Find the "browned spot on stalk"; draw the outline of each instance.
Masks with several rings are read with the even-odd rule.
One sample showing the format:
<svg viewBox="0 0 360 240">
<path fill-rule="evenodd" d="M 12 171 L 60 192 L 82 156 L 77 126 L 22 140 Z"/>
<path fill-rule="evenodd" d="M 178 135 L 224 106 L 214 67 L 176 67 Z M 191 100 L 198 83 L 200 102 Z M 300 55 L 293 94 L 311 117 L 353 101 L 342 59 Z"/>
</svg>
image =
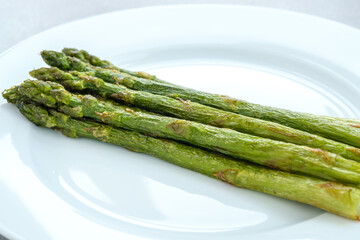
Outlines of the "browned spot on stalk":
<svg viewBox="0 0 360 240">
<path fill-rule="evenodd" d="M 86 75 L 81 75 L 80 78 L 87 81 L 90 81 L 93 77 Z"/>
<path fill-rule="evenodd" d="M 270 159 L 268 160 L 267 160 L 265 164 L 267 165 L 265 166 L 271 167 L 269 168 L 276 169 L 285 170 L 285 169 L 284 169 L 279 166 L 280 164 L 283 160 L 281 159 Z M 291 168 L 290 166 L 288 169 L 286 169 L 287 170 L 289 170 L 290 172 Z"/>
<path fill-rule="evenodd" d="M 269 125 L 269 130 L 275 133 L 283 135 L 288 137 L 297 138 L 297 135 L 296 134 L 285 131 L 281 131 L 283 130 L 276 128 L 278 127 L 270 126 Z"/>
<path fill-rule="evenodd" d="M 223 127 L 221 126 L 225 125 L 223 124 L 226 123 L 228 119 L 226 115 L 224 116 L 222 116 L 218 118 L 211 122 L 210 121 L 210 125 L 217 126 Z"/>
<path fill-rule="evenodd" d="M 223 170 L 213 174 L 213 175 L 221 180 L 221 181 L 226 182 L 232 185 L 234 185 L 234 182 L 228 179 L 227 179 L 226 175 L 228 172 L 232 172 L 236 173 L 238 171 L 231 169 L 225 169 L 227 170 Z"/>
<path fill-rule="evenodd" d="M 96 115 L 100 117 L 104 116 L 103 115 L 103 113 L 97 112 L 95 112 Z"/>
<path fill-rule="evenodd" d="M 360 149 L 358 148 L 348 148 L 348 150 L 352 152 L 356 155 L 360 156 Z"/>
<path fill-rule="evenodd" d="M 91 134 L 96 138 L 102 141 L 107 141 L 109 138 L 109 132 L 107 128 L 103 126 L 97 126 L 93 127 L 90 127 L 85 129 L 87 132 Z"/>
<path fill-rule="evenodd" d="M 224 101 L 225 99 L 225 101 L 231 108 L 235 108 L 237 104 L 238 100 L 230 97 L 226 95 L 219 95 Z"/>
<path fill-rule="evenodd" d="M 360 128 L 360 125 L 353 124 L 349 124 L 349 126 L 356 128 Z"/>
<path fill-rule="evenodd" d="M 326 183 L 318 184 L 319 187 L 327 189 L 330 188 L 334 188 L 335 184 L 336 186 L 337 184 L 333 182 L 328 182 Z"/>
<path fill-rule="evenodd" d="M 326 182 L 328 183 L 317 184 L 317 185 L 329 194 L 336 198 L 336 197 L 340 196 L 344 196 L 345 194 L 351 197 L 351 195 L 350 195 L 353 189 L 352 187 L 347 186 L 340 183 L 330 182 Z"/>
<path fill-rule="evenodd" d="M 179 97 L 176 97 L 176 99 L 180 101 L 182 103 L 187 105 L 190 104 L 191 101 L 190 100 L 186 100 L 186 101 Z"/>
<path fill-rule="evenodd" d="M 184 136 L 186 134 L 186 130 L 187 130 L 185 125 L 184 125 L 186 122 L 182 120 L 176 120 L 178 121 L 171 122 L 171 123 L 166 126 L 170 128 L 176 133 L 176 134 Z"/>
<path fill-rule="evenodd" d="M 135 114 L 135 111 L 131 109 L 127 108 L 126 107 L 125 111 L 130 113 Z"/>
<path fill-rule="evenodd" d="M 227 153 L 231 153 L 233 152 L 224 148 L 218 147 L 213 147 L 213 149 L 217 151 L 221 152 L 225 153 L 223 152 Z"/>
<path fill-rule="evenodd" d="M 112 76 L 112 78 L 113 78 L 115 82 L 120 83 L 124 82 L 123 81 L 123 79 L 119 78 L 115 77 L 117 76 Z"/>
<path fill-rule="evenodd" d="M 116 99 L 118 99 L 128 103 L 133 103 L 132 98 L 131 100 L 131 95 L 129 91 L 119 91 L 121 92 L 114 93 L 110 95 L 112 97 Z"/>
<path fill-rule="evenodd" d="M 335 159 L 336 155 L 332 153 L 326 151 L 318 148 L 312 148 L 304 146 L 307 150 L 309 150 L 314 153 L 322 159 L 329 165 L 334 165 L 335 161 Z"/>
<path fill-rule="evenodd" d="M 331 182 L 326 182 L 328 183 L 317 184 L 320 188 L 325 189 L 327 192 L 332 193 L 337 195 L 340 194 L 344 194 L 345 192 L 349 192 L 348 193 L 352 191 L 352 187 L 347 186 L 341 183 Z"/>
<path fill-rule="evenodd" d="M 96 115 L 100 117 L 100 119 L 104 122 L 106 122 L 106 119 L 107 121 L 111 113 L 106 111 L 105 111 L 101 113 L 99 112 L 95 112 Z"/>
<path fill-rule="evenodd" d="M 110 95 L 112 98 L 118 99 L 122 100 L 122 95 L 124 95 L 120 92 L 116 92 L 118 93 L 114 93 Z"/>
<path fill-rule="evenodd" d="M 155 78 L 155 76 L 145 72 L 140 71 L 135 73 L 139 75 L 139 77 L 140 77 L 144 78 L 149 79 Z"/>
<path fill-rule="evenodd" d="M 225 171 L 227 170 L 223 170 L 221 171 L 220 171 L 216 173 L 214 173 L 214 176 L 225 182 L 227 182 L 226 178 L 225 177 Z"/>
</svg>

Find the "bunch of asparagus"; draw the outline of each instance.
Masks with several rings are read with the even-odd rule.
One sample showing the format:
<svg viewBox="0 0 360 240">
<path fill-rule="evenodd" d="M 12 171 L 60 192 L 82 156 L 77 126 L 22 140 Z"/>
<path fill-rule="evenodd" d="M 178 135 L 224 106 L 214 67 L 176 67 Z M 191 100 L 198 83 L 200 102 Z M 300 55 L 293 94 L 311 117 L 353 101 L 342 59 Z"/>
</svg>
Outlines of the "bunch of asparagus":
<svg viewBox="0 0 360 240">
<path fill-rule="evenodd" d="M 55 129 L 70 137 L 85 137 L 122 146 L 134 151 L 149 154 L 178 165 L 238 186 L 309 204 L 351 219 L 359 219 L 360 207 L 360 120 L 320 116 L 253 104 L 226 96 L 202 92 L 172 84 L 144 72 L 134 72 L 119 68 L 108 62 L 81 50 L 64 48 L 62 52 L 42 51 L 41 55 L 50 68 L 42 68 L 31 71 L 30 75 L 38 80 L 28 80 L 3 92 L 3 97 L 17 106 L 21 113 L 36 125 Z"/>
</svg>

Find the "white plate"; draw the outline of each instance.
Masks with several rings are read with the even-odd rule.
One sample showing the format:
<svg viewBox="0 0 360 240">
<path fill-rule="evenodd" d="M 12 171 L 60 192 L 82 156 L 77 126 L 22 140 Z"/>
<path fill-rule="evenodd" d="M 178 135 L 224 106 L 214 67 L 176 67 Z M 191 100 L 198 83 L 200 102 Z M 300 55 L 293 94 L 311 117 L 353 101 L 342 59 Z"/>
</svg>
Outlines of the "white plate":
<svg viewBox="0 0 360 240">
<path fill-rule="evenodd" d="M 69 139 L 54 131 L 36 127 L 22 117 L 15 107 L 8 104 L 1 98 L 0 113 L 0 233 L 14 239 L 229 239 L 339 239 L 358 239 L 360 232 L 359 223 L 336 216 L 310 206 L 231 186 L 143 154 L 133 153 L 118 147 L 85 139 Z M 61 50 L 64 46 L 82 48 L 124 67 L 136 70 L 146 70 L 172 82 L 207 91 L 227 94 L 254 102 L 304 111 L 337 116 L 360 117 L 360 32 L 344 25 L 311 16 L 272 9 L 226 5 L 187 5 L 155 7 L 122 11 L 93 17 L 60 26 L 34 36 L 2 54 L 0 58 L 0 90 L 5 89 L 26 79 L 28 71 L 44 65 L 39 55 L 41 49 Z"/>
</svg>

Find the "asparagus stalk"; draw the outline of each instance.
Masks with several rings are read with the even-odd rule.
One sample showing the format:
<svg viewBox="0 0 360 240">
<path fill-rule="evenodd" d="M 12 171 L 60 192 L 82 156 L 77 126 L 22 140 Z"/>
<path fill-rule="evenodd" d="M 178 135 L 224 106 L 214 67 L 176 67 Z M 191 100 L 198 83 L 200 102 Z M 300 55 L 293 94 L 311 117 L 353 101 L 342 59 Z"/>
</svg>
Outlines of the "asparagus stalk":
<svg viewBox="0 0 360 240">
<path fill-rule="evenodd" d="M 73 48 L 65 48 L 61 51 L 68 56 L 77 58 L 78 59 L 91 65 L 103 68 L 116 70 L 123 73 L 127 73 L 133 76 L 145 78 L 155 81 L 159 81 L 160 82 L 169 84 L 169 82 L 162 80 L 159 79 L 152 75 L 149 76 L 146 72 L 144 76 L 141 74 L 137 74 L 128 70 L 117 67 L 113 64 L 106 60 L 101 60 L 99 57 L 92 55 L 88 52 L 84 50 L 80 50 Z M 360 128 L 360 119 L 354 119 L 337 117 L 333 117 L 320 115 L 316 115 L 316 117 L 325 118 L 329 120 L 342 122 L 347 123 L 351 126 L 351 125 L 355 125 L 354 127 Z"/>
<path fill-rule="evenodd" d="M 285 171 L 297 173 L 303 173 L 333 181 L 337 181 L 350 184 L 359 185 L 360 181 L 360 164 L 324 150 L 306 147 L 254 136 L 228 129 L 224 129 L 189 121 L 130 110 L 125 107 L 112 106 L 101 101 L 89 95 L 76 95 L 66 91 L 62 85 L 52 82 L 46 82 L 38 80 L 27 80 L 18 87 L 18 91 L 14 93 L 13 89 L 10 90 L 11 94 L 6 90 L 3 94 L 4 98 L 13 100 L 17 98 L 11 95 L 18 95 L 27 97 L 34 101 L 45 105 L 49 107 L 56 108 L 73 117 L 81 117 L 86 116 L 109 124 L 113 126 L 137 131 L 159 137 L 168 138 L 185 142 L 205 148 L 223 153 L 238 158 L 243 158 L 256 163 Z"/>
<path fill-rule="evenodd" d="M 189 120 L 224 128 L 228 128 L 258 136 L 311 147 L 323 149 L 340 155 L 349 159 L 360 161 L 360 149 L 315 135 L 279 124 L 245 116 L 221 110 L 196 103 L 179 99 L 175 99 L 160 95 L 157 95 L 142 91 L 133 90 L 121 85 L 108 83 L 99 78 L 93 76 L 87 72 L 65 72 L 56 68 L 40 68 L 30 72 L 31 76 L 41 80 L 58 82 L 71 90 L 87 90 L 105 97 L 123 101 L 123 102 L 153 111 Z"/>
<path fill-rule="evenodd" d="M 190 100 L 205 105 L 231 112 L 237 113 L 251 117 L 279 123 L 283 125 L 315 134 L 340 142 L 346 143 L 356 147 L 360 147 L 360 129 L 348 125 L 341 121 L 330 120 L 316 115 L 298 112 L 250 103 L 245 101 L 232 98 L 227 96 L 203 92 L 192 89 L 182 87 L 153 81 L 148 79 L 140 78 L 128 75 L 114 70 L 110 70 L 92 66 L 76 58 L 69 57 L 60 52 L 50 51 L 42 51 L 41 54 L 45 62 L 51 66 L 57 67 L 63 70 L 90 71 L 97 77 L 101 78 L 106 81 L 112 83 L 118 83 L 132 89 L 149 92 L 155 94 Z"/>
<path fill-rule="evenodd" d="M 95 66 L 108 69 L 116 70 L 123 73 L 133 76 L 152 80 L 153 81 L 165 83 L 169 84 L 171 84 L 163 80 L 159 79 L 154 75 L 144 72 L 141 71 L 137 72 L 130 71 L 122 68 L 117 67 L 108 61 L 104 60 L 102 60 L 98 57 L 90 54 L 86 51 L 84 50 L 80 50 L 73 48 L 65 48 L 61 51 L 68 56 L 74 57 L 79 59 L 82 61 L 92 65 Z"/>
<path fill-rule="evenodd" d="M 329 116 L 322 116 L 322 117 L 327 119 L 331 121 L 335 121 L 342 122 L 347 125 L 351 127 L 358 128 L 360 128 L 360 119 L 348 118 L 335 117 Z"/>
<path fill-rule="evenodd" d="M 262 192 L 276 196 L 312 205 L 347 218 L 359 220 L 360 191 L 359 189 L 333 182 L 329 182 L 322 180 L 269 169 L 264 167 L 240 161 L 235 161 L 229 157 L 222 155 L 205 151 L 194 147 L 169 140 L 155 138 L 135 132 L 122 129 L 117 129 L 106 125 L 84 120 L 80 121 L 72 118 L 67 115 L 51 110 L 47 110 L 37 105 L 30 103 L 18 102 L 17 105 L 22 114 L 35 124 L 39 126 L 57 129 L 67 136 L 76 138 L 81 137 L 93 139 L 113 144 L 127 148 L 137 152 L 149 154 L 171 163 L 229 183 L 235 186 Z"/>
</svg>

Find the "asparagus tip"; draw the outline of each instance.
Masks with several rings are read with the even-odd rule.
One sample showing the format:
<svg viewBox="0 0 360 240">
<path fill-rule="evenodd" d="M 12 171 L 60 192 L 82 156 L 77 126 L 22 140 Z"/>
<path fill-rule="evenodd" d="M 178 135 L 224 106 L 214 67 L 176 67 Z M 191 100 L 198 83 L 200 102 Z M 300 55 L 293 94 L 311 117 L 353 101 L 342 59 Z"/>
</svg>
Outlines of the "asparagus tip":
<svg viewBox="0 0 360 240">
<path fill-rule="evenodd" d="M 66 47 L 62 49 L 62 51 L 64 54 L 71 53 L 75 53 L 79 52 L 79 50 L 75 48 L 66 48 Z"/>
<path fill-rule="evenodd" d="M 20 87 L 16 86 L 14 86 L 10 88 L 3 91 L 2 94 L 3 98 L 7 100 L 10 103 L 15 103 L 18 98 L 18 88 Z"/>
<path fill-rule="evenodd" d="M 47 50 L 43 50 L 40 54 L 43 59 L 48 65 L 58 67 L 64 70 L 68 70 L 71 67 L 66 55 L 64 53 L 60 52 L 53 51 Z"/>
<path fill-rule="evenodd" d="M 33 70 L 29 72 L 30 76 L 31 76 L 37 79 L 47 81 L 52 81 L 57 82 L 62 79 L 64 80 L 67 79 L 72 78 L 71 75 L 61 70 L 56 67 L 52 67 L 50 68 L 41 68 Z"/>
<path fill-rule="evenodd" d="M 89 53 L 84 50 L 79 50 L 75 48 L 63 48 L 62 52 L 66 55 L 68 56 L 77 58 L 86 63 L 90 63 L 90 57 Z"/>
</svg>

